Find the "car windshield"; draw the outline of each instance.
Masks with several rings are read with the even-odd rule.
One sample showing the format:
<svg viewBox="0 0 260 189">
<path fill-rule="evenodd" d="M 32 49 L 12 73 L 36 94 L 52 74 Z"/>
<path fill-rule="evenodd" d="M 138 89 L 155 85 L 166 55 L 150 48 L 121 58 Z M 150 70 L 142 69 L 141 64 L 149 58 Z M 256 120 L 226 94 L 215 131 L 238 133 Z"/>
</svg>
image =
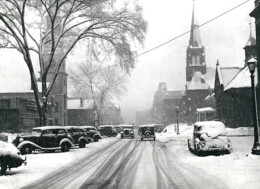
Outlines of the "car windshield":
<svg viewBox="0 0 260 189">
<path fill-rule="evenodd" d="M 199 126 L 198 129 L 199 132 L 202 133 L 206 133 L 210 136 L 212 137 L 221 136 L 225 136 L 227 135 L 226 130 L 224 125 L 202 125 L 204 126 Z"/>
<path fill-rule="evenodd" d="M 41 135 L 42 130 L 38 129 L 33 129 L 32 131 L 32 135 L 39 136 Z"/>
</svg>

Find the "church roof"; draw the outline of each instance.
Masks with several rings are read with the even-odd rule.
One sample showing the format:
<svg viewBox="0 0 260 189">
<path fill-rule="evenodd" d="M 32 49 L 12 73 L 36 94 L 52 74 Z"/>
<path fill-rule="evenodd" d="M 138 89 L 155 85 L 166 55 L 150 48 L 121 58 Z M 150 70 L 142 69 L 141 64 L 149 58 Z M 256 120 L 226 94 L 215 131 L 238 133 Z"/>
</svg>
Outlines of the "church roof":
<svg viewBox="0 0 260 189">
<path fill-rule="evenodd" d="M 208 83 L 206 81 L 205 75 L 201 74 L 202 73 L 198 71 L 194 73 L 194 76 L 193 76 L 191 81 L 189 82 L 187 82 L 187 90 L 202 90 L 209 89 L 210 87 Z"/>
<path fill-rule="evenodd" d="M 236 67 L 222 67 L 222 69 L 218 63 L 217 66 L 217 71 L 219 78 L 220 85 L 223 85 L 224 89 L 230 81 L 238 74 L 241 69 L 242 68 Z"/>
<path fill-rule="evenodd" d="M 201 37 L 200 36 L 199 23 L 197 17 L 195 13 L 195 0 L 193 2 L 193 10 L 192 17 L 191 28 L 190 37 L 189 46 L 192 47 L 202 47 Z"/>
<path fill-rule="evenodd" d="M 234 88 L 247 88 L 251 87 L 251 80 L 250 73 L 248 69 L 248 67 L 243 67 L 245 68 L 240 69 L 240 71 L 227 85 L 224 89 L 224 91 Z M 257 84 L 257 70 L 256 68 L 255 77 L 255 84 Z"/>
</svg>

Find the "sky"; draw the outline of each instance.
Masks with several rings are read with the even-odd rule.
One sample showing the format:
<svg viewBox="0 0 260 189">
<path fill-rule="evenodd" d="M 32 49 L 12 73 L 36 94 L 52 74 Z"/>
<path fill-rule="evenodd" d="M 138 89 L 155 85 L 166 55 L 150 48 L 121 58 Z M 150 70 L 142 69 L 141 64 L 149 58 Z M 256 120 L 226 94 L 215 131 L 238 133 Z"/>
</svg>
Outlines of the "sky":
<svg viewBox="0 0 260 189">
<path fill-rule="evenodd" d="M 135 120 L 135 111 L 142 111 L 152 108 L 153 98 L 154 94 L 158 87 L 159 82 L 166 82 L 168 89 L 173 90 L 184 90 L 185 84 L 186 50 L 189 40 L 189 35 L 186 35 L 158 49 L 137 58 L 135 67 L 131 73 L 126 94 L 120 98 L 120 103 L 122 115 L 126 123 L 133 123 Z M 255 21 L 248 15 L 254 9 L 254 0 L 251 0 L 240 7 L 200 28 L 202 43 L 205 47 L 206 65 L 210 67 L 214 68 L 217 60 L 219 60 L 221 66 L 244 66 L 244 47 L 249 37 L 249 23 Z M 143 49 L 138 52 L 139 54 L 165 42 L 189 30 L 190 30 L 193 0 L 138 0 L 143 8 L 143 15 L 148 24 L 148 28 Z M 29 89 L 30 83 L 28 69 L 21 56 L 13 50 L 6 50 L 0 49 L 0 92 L 25 91 L 22 86 L 26 85 Z M 246 0 L 196 0 L 196 13 L 200 24 L 202 24 L 245 1 Z M 77 54 L 78 49 L 75 49 L 71 57 L 74 61 L 80 59 Z M 40 68 L 35 66 L 36 70 Z"/>
</svg>

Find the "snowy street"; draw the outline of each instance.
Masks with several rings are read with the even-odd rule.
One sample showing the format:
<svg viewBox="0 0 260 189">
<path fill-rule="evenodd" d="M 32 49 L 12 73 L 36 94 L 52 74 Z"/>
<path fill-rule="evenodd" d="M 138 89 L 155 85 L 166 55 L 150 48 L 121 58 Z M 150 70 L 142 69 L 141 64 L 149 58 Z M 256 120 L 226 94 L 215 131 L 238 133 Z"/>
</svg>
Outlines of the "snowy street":
<svg viewBox="0 0 260 189">
<path fill-rule="evenodd" d="M 176 135 L 168 129 L 167 133 L 157 134 L 157 141 L 140 141 L 139 137 L 132 139 L 109 138 L 105 138 L 96 143 L 87 144 L 85 149 L 73 149 L 69 152 L 63 153 L 59 152 L 53 153 L 35 153 L 27 156 L 28 161 L 28 165 L 13 169 L 7 172 L 7 175 L 0 177 L 0 187 L 3 188 L 150 188 L 254 188 L 260 188 L 260 182 L 259 176 L 260 166 L 260 157 L 249 154 L 253 143 L 253 136 L 241 137 L 230 137 L 232 141 L 234 150 L 230 155 L 218 156 L 197 157 L 189 152 L 187 146 L 187 136 L 190 130 L 183 131 L 180 135 Z"/>
</svg>

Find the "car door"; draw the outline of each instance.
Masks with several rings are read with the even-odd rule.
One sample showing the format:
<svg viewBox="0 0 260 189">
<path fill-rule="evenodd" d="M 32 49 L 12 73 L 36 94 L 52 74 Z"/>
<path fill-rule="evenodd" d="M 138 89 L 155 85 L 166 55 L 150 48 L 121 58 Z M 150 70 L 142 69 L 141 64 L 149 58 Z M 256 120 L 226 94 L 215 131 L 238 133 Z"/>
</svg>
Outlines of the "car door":
<svg viewBox="0 0 260 189">
<path fill-rule="evenodd" d="M 53 143 L 55 139 L 55 130 L 51 129 L 46 129 L 48 130 L 43 130 L 41 138 L 41 146 L 45 148 L 49 148 L 54 147 L 54 144 Z"/>
<path fill-rule="evenodd" d="M 57 133 L 54 143 L 58 148 L 60 142 L 62 139 L 67 137 L 67 134 L 65 129 L 57 129 Z"/>
</svg>

